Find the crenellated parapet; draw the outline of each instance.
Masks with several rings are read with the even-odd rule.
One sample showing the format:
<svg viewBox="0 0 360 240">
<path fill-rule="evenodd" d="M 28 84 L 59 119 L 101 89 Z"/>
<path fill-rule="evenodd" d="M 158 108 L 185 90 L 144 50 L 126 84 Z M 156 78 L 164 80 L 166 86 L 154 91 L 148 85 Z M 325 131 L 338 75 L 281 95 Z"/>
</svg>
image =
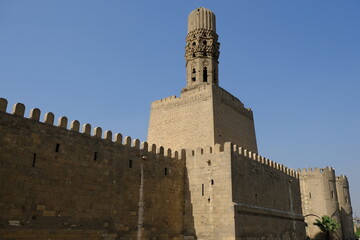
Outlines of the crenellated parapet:
<svg viewBox="0 0 360 240">
<path fill-rule="evenodd" d="M 78 239 L 82 236 L 91 237 L 82 229 L 93 229 L 95 225 L 103 226 L 107 233 L 113 233 L 111 239 L 119 236 L 130 239 L 137 235 L 140 218 L 144 232 L 153 234 L 148 237 L 155 238 L 160 234 L 166 239 L 173 239 L 167 236 L 180 236 L 182 232 L 183 217 L 185 152 L 172 150 L 161 146 L 126 137 L 119 133 L 115 134 L 110 130 L 105 131 L 100 127 L 93 127 L 88 123 L 82 124 L 77 120 L 71 120 L 65 116 L 58 117 L 52 112 L 44 113 L 38 108 L 28 110 L 23 103 L 16 103 L 11 110 L 6 99 L 0 98 L 0 187 L 5 194 L 0 194 L 0 231 L 1 239 L 10 231 L 14 239 L 31 236 L 30 239 L 43 239 L 44 231 L 35 229 L 46 229 L 49 222 L 53 227 L 46 239 L 58 236 L 66 229 L 68 239 Z M 71 235 L 71 231 L 81 231 L 81 234 Z M 18 227 L 19 233 L 15 235 L 14 224 Z M 92 231 L 102 233 L 101 229 Z M 101 237 L 93 239 L 103 239 L 105 235 Z M 159 229 L 156 233 L 153 229 Z"/>
<path fill-rule="evenodd" d="M 239 112 L 244 115 L 251 119 L 253 119 L 253 113 L 251 109 L 252 108 L 246 108 L 244 104 L 236 97 L 224 89 L 220 87 L 215 87 L 214 90 L 216 93 L 216 95 L 220 96 L 221 101 L 229 106 L 236 111 Z"/>
<path fill-rule="evenodd" d="M 177 96 L 175 95 L 168 97 L 154 101 L 153 104 L 158 104 L 170 102 L 175 99 L 177 99 Z"/>
<path fill-rule="evenodd" d="M 309 168 L 297 169 L 297 172 L 305 174 L 325 174 L 332 173 L 330 174 L 334 173 L 334 169 L 332 167 L 328 167 L 328 166 L 324 168 Z"/>
<path fill-rule="evenodd" d="M 244 104 L 236 97 L 224 89 L 220 87 L 216 87 L 209 85 L 199 85 L 194 87 L 191 92 L 183 91 L 180 97 L 178 97 L 175 95 L 161 99 L 152 102 L 153 107 L 155 107 L 174 104 L 179 105 L 183 105 L 192 102 L 201 101 L 210 97 L 211 97 L 210 92 L 211 88 L 215 94 L 221 98 L 221 101 L 225 103 L 233 108 L 238 111 L 239 111 L 252 119 L 252 112 L 251 108 L 246 108 Z"/>
<path fill-rule="evenodd" d="M 213 145 L 215 146 L 207 146 L 203 148 L 198 148 L 195 150 L 186 150 L 187 157 L 191 157 L 200 155 L 209 154 L 227 153 L 244 157 L 250 161 L 255 161 L 259 163 L 269 167 L 291 177 L 295 178 L 299 178 L 299 174 L 293 169 L 291 169 L 283 165 L 257 154 L 253 152 L 233 144 L 227 141 L 224 145 L 218 144 Z"/>
<path fill-rule="evenodd" d="M 343 175 L 339 175 L 341 176 L 337 176 L 336 179 L 338 181 L 348 182 L 347 176 Z"/>
<path fill-rule="evenodd" d="M 7 112 L 8 102 L 5 98 L 0 98 L 0 114 L 9 114 L 15 117 L 21 117 L 30 121 L 37 121 L 41 124 L 45 124 L 48 126 L 52 126 L 57 128 L 60 130 L 64 130 L 81 134 L 86 137 L 87 137 L 107 142 L 111 142 L 120 145 L 124 147 L 129 148 L 140 150 L 144 154 L 153 154 L 170 159 L 177 160 L 184 160 L 185 156 L 185 152 L 180 150 L 180 152 L 171 150 L 170 148 L 166 149 L 162 146 L 158 146 L 155 144 L 150 145 L 146 142 L 142 142 L 138 139 L 132 139 L 128 136 L 123 137 L 121 133 L 117 133 L 113 135 L 112 131 L 108 130 L 104 132 L 101 127 L 96 127 L 92 129 L 92 127 L 89 123 L 83 124 L 81 127 L 79 120 L 74 120 L 70 122 L 66 116 L 62 116 L 58 118 L 56 123 L 54 113 L 50 112 L 44 114 L 42 122 L 41 119 L 41 109 L 35 108 L 30 110 L 28 119 L 25 116 L 25 105 L 21 103 L 14 104 L 11 113 Z"/>
</svg>

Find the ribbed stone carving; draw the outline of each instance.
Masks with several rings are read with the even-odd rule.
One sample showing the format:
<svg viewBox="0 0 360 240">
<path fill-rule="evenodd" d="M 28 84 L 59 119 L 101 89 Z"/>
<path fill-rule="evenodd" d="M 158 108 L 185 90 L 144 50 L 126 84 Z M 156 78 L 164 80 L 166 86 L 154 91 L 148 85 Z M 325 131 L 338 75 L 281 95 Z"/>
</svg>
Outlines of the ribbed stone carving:
<svg viewBox="0 0 360 240">
<path fill-rule="evenodd" d="M 189 14 L 188 21 L 188 34 L 186 40 L 185 55 L 187 70 L 187 82 L 185 90 L 188 90 L 196 87 L 200 85 L 204 85 L 213 84 L 218 85 L 218 70 L 219 48 L 220 44 L 218 41 L 218 36 L 216 33 L 216 27 L 215 14 L 205 8 L 201 7 L 196 9 Z"/>
<path fill-rule="evenodd" d="M 203 7 L 201 7 L 194 10 L 189 14 L 188 19 L 188 33 L 196 29 L 207 29 L 216 32 L 216 23 L 215 14 L 211 11 L 210 10 Z"/>
</svg>

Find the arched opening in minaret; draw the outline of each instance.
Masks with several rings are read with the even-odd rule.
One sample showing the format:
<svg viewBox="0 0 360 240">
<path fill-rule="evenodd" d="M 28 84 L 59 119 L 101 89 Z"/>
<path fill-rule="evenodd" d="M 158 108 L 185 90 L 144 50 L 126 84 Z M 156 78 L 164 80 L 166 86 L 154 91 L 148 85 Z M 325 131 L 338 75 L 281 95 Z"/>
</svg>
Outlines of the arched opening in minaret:
<svg viewBox="0 0 360 240">
<path fill-rule="evenodd" d="M 208 82 L 207 75 L 207 67 L 204 67 L 203 72 L 203 82 Z"/>
<path fill-rule="evenodd" d="M 196 73 L 196 69 L 194 67 L 192 70 L 192 73 Z"/>
</svg>

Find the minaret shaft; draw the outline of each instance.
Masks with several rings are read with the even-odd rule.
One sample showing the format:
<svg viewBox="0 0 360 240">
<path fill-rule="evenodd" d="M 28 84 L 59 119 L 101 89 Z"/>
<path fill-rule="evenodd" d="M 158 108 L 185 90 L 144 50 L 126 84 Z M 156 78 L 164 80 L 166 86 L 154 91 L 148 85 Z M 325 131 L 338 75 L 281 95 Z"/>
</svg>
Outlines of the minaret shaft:
<svg viewBox="0 0 360 240">
<path fill-rule="evenodd" d="M 199 8 L 190 13 L 188 20 L 188 34 L 186 40 L 185 54 L 186 64 L 186 90 L 190 89 L 199 85 L 213 84 L 218 85 L 218 69 L 219 47 L 218 36 L 216 33 L 216 28 L 215 15 L 210 10 L 203 8 Z"/>
</svg>

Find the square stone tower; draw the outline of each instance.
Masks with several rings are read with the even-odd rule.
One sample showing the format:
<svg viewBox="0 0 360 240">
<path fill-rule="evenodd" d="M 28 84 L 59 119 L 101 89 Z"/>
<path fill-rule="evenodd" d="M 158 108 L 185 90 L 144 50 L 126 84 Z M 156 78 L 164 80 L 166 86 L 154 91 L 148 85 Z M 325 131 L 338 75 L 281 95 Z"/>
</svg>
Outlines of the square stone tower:
<svg viewBox="0 0 360 240">
<path fill-rule="evenodd" d="M 186 40 L 185 54 L 186 62 L 186 87 L 182 89 L 180 97 L 173 96 L 153 102 L 151 106 L 151 110 L 147 141 L 151 144 L 161 145 L 174 150 L 185 149 L 192 149 L 209 145 L 213 145 L 217 143 L 222 144 L 226 142 L 231 142 L 240 146 L 253 152 L 258 152 L 257 147 L 252 109 L 245 108 L 241 101 L 219 86 L 218 69 L 219 47 L 218 36 L 216 33 L 216 27 L 215 14 L 209 10 L 201 7 L 191 12 L 188 18 L 188 34 Z"/>
</svg>

